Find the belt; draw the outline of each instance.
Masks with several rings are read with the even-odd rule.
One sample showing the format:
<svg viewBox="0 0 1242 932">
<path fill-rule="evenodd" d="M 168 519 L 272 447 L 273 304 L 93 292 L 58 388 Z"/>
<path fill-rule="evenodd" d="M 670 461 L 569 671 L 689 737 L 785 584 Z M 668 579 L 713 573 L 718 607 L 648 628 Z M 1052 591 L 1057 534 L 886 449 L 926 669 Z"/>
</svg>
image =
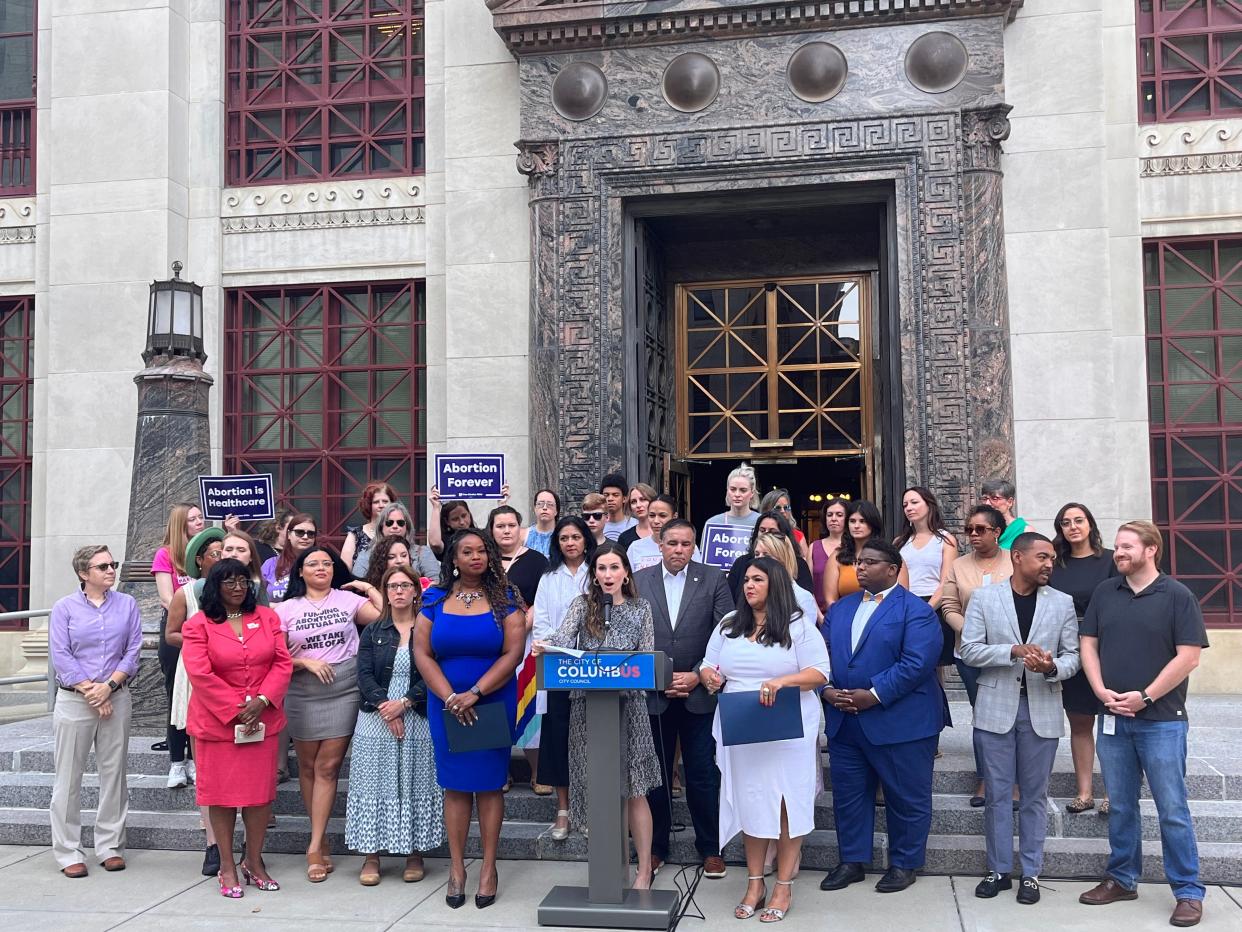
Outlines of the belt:
<svg viewBox="0 0 1242 932">
<path fill-rule="evenodd" d="M 65 691 L 73 693 L 78 693 L 78 691 L 75 687 L 70 687 L 58 684 L 58 688 Z M 127 688 L 128 683 L 123 683 L 119 686 L 117 691 Z"/>
</svg>

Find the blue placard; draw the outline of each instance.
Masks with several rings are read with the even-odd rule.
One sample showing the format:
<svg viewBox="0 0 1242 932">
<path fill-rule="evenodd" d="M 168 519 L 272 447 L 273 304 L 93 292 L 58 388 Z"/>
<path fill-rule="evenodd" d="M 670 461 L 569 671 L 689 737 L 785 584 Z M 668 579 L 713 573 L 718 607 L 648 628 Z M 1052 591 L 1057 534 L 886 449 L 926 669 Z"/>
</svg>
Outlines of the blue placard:
<svg viewBox="0 0 1242 932">
<path fill-rule="evenodd" d="M 436 455 L 434 459 L 435 484 L 443 501 L 454 499 L 501 499 L 504 482 L 504 454 L 457 454 L 453 455 Z"/>
<path fill-rule="evenodd" d="M 593 690 L 654 690 L 658 688 L 656 681 L 656 659 L 653 653 L 638 653 L 630 655 L 622 653 L 597 653 L 588 651 L 580 658 L 563 654 L 551 653 L 544 655 L 542 688 L 556 690 L 574 689 Z"/>
<path fill-rule="evenodd" d="M 750 526 L 730 526 L 713 524 L 705 526 L 702 546 L 703 562 L 726 571 L 730 569 L 737 558 L 747 553 L 754 528 Z"/>
<path fill-rule="evenodd" d="M 232 476 L 199 476 L 200 496 L 205 518 L 209 520 L 223 520 L 230 514 L 244 520 L 260 520 L 275 517 L 272 474 L 248 474 Z"/>
</svg>

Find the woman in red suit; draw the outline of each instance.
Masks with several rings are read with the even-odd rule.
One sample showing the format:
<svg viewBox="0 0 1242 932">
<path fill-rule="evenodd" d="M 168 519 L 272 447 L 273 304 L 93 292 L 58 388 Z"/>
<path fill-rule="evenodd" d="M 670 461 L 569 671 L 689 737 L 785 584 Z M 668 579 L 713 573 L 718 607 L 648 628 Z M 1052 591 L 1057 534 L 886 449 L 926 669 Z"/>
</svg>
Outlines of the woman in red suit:
<svg viewBox="0 0 1242 932">
<path fill-rule="evenodd" d="M 197 803 L 209 807 L 209 817 L 217 839 L 232 840 L 237 809 L 241 808 L 246 838 L 245 853 L 240 869 L 244 880 L 264 891 L 280 889 L 263 864 L 262 847 L 276 791 L 276 762 L 279 733 L 287 722 L 281 706 L 292 674 L 292 663 L 277 615 L 270 609 L 256 605 L 248 567 L 235 559 L 224 559 L 211 568 L 200 599 L 201 610 L 184 623 L 182 657 L 193 688 L 187 718 L 187 731 L 196 739 L 198 751 Z M 221 843 L 220 895 L 230 898 L 242 898 L 231 843 Z"/>
</svg>

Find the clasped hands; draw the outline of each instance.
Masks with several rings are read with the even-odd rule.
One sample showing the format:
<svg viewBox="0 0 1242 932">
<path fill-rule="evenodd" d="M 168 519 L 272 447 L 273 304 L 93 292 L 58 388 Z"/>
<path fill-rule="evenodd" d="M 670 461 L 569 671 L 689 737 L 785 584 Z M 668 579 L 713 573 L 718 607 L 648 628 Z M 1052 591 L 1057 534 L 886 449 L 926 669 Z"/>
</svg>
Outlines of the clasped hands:
<svg viewBox="0 0 1242 932">
<path fill-rule="evenodd" d="M 457 719 L 462 725 L 473 725 L 477 720 L 477 714 L 473 709 L 479 698 L 475 693 L 469 691 L 461 694 L 452 693 L 445 700 L 445 706 Z"/>
<path fill-rule="evenodd" d="M 260 718 L 267 705 L 264 700 L 256 696 L 248 700 L 237 703 L 238 712 L 237 721 L 243 726 L 246 735 L 252 735 L 258 731 L 260 724 Z"/>
<path fill-rule="evenodd" d="M 1045 674 L 1053 673 L 1057 670 L 1052 655 L 1047 651 L 1034 644 L 1015 644 L 1011 650 L 1011 659 L 1021 659 L 1024 666 L 1030 671 Z"/>
<path fill-rule="evenodd" d="M 1097 696 L 1104 705 L 1108 713 L 1128 717 L 1134 717 L 1136 713 L 1147 707 L 1140 691 L 1132 691 L 1120 693 L 1105 688 L 1103 692 Z"/>
<path fill-rule="evenodd" d="M 839 711 L 849 714 L 857 714 L 879 704 L 874 694 L 868 689 L 840 689 L 830 686 L 825 686 L 821 691 L 821 697 L 830 705 Z"/>
</svg>

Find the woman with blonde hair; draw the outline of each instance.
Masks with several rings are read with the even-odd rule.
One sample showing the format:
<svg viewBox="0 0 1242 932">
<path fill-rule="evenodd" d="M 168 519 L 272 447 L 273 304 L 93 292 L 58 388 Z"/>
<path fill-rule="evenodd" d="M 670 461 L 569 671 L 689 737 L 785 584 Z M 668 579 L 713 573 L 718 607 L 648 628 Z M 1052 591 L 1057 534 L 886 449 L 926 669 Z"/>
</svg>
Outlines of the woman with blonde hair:
<svg viewBox="0 0 1242 932">
<path fill-rule="evenodd" d="M 758 506 L 757 480 L 754 468 L 744 462 L 729 473 L 726 485 L 725 503 L 728 510 L 707 520 L 704 524 L 704 537 L 709 526 L 754 527 L 759 517 Z"/>
<path fill-rule="evenodd" d="M 797 583 L 798 563 L 793 541 L 784 535 L 774 534 L 762 534 L 757 538 L 754 553 L 755 559 L 766 556 L 775 560 L 783 566 L 790 577 L 793 597 L 797 606 L 808 620 L 814 620 L 817 625 L 823 624 L 814 595 Z"/>
</svg>

